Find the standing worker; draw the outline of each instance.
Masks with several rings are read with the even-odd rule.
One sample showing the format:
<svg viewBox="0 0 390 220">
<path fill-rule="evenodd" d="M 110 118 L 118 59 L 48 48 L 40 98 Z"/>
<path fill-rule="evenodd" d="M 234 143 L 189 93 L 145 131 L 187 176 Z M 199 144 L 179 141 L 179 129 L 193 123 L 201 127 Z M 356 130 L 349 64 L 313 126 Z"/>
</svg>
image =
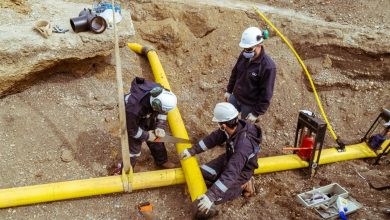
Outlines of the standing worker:
<svg viewBox="0 0 390 220">
<path fill-rule="evenodd" d="M 266 54 L 262 43 L 264 39 L 268 38 L 268 31 L 262 31 L 256 27 L 249 27 L 243 32 L 239 46 L 243 49 L 233 69 L 228 83 L 226 92 L 224 96 L 225 100 L 233 104 L 241 114 L 241 118 L 253 123 L 257 121 L 258 117 L 266 112 L 269 106 L 273 94 L 274 84 L 276 76 L 276 66 L 272 59 Z"/>
<path fill-rule="evenodd" d="M 209 135 L 190 148 L 183 150 L 180 155 L 180 159 L 185 160 L 195 155 L 206 151 L 218 145 L 226 144 L 226 153 L 221 155 L 215 159 L 201 166 L 201 171 L 207 185 L 211 186 L 206 193 L 197 198 L 194 203 L 197 207 L 198 212 L 204 217 L 210 217 L 215 215 L 219 212 L 213 206 L 213 204 L 220 204 L 236 198 L 241 195 L 249 197 L 255 194 L 254 184 L 252 178 L 255 169 L 258 168 L 257 154 L 260 150 L 260 144 L 262 136 L 260 128 L 243 120 L 238 120 L 238 111 L 231 103 L 224 102 L 217 104 L 214 110 L 214 116 L 212 121 L 218 123 L 220 128 L 214 131 Z"/>
<path fill-rule="evenodd" d="M 165 137 L 165 129 L 167 117 L 167 113 L 176 107 L 177 99 L 173 93 L 165 89 L 159 84 L 147 80 L 137 77 L 131 83 L 130 93 L 125 96 L 125 104 L 127 128 L 130 152 L 130 159 L 133 169 L 136 163 L 136 157 L 141 156 L 141 146 L 143 141 L 145 141 L 149 148 L 157 166 L 167 169 L 174 168 L 175 164 L 169 161 L 164 143 L 153 141 L 158 137 Z M 118 167 L 113 173 L 117 173 L 121 171 L 121 167 Z"/>
</svg>

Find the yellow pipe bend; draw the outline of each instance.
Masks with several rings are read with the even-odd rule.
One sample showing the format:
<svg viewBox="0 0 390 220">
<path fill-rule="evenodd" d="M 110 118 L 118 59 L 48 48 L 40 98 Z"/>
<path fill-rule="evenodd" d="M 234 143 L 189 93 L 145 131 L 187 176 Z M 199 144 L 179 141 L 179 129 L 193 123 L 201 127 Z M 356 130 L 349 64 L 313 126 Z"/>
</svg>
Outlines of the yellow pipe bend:
<svg viewBox="0 0 390 220">
<path fill-rule="evenodd" d="M 193 201 L 199 196 L 205 193 L 207 189 L 197 161 L 195 157 L 191 158 L 180 162 L 185 176 L 188 188 L 192 201 Z M 150 63 L 151 68 L 155 78 L 155 81 L 159 83 L 166 88 L 172 91 L 167 79 L 164 71 L 161 64 L 156 52 L 150 48 L 144 47 L 139 44 L 135 43 L 128 43 L 128 47 L 132 50 L 137 53 L 146 55 Z M 189 138 L 178 108 L 176 108 L 168 113 L 168 119 L 169 125 L 174 136 L 187 139 Z M 178 154 L 183 150 L 192 146 L 189 144 L 183 144 L 179 143 L 176 146 Z"/>
</svg>

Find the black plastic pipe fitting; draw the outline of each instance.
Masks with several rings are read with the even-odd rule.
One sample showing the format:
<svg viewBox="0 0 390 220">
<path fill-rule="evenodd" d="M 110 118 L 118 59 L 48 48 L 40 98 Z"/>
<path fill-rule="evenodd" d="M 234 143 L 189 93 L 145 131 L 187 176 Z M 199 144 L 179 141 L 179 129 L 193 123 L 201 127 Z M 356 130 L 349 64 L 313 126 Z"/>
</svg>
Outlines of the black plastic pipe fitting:
<svg viewBox="0 0 390 220">
<path fill-rule="evenodd" d="M 78 17 L 72 18 L 70 20 L 71 26 L 74 32 L 78 33 L 79 32 L 89 31 L 89 30 L 95 33 L 99 34 L 105 31 L 107 27 L 107 24 L 104 18 L 100 16 L 98 16 L 89 9 L 85 9 L 80 12 Z"/>
</svg>

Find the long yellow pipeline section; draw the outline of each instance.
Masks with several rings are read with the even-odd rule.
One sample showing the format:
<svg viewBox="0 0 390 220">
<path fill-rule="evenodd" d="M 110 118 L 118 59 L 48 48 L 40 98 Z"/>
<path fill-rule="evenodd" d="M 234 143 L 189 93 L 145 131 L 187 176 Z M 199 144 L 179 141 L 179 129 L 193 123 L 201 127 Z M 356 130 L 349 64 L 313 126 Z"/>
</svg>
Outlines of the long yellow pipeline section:
<svg viewBox="0 0 390 220">
<path fill-rule="evenodd" d="M 77 198 L 113 193 L 124 192 L 121 176 L 109 176 L 97 178 L 54 183 L 5 189 L 0 189 L 0 208 L 4 208 L 31 204 Z M 136 190 L 181 184 L 185 182 L 184 172 L 180 167 L 176 169 L 172 169 L 146 172 L 134 173 L 132 185 L 133 191 Z M 308 167 L 308 163 L 302 160 L 295 154 L 284 155 L 262 158 L 258 159 L 259 168 L 255 170 L 255 174 L 267 173 L 295 169 Z M 347 146 L 345 152 L 337 152 L 336 148 L 324 149 L 321 154 L 320 164 L 325 164 L 342 161 L 372 157 L 378 156 L 364 143 Z M 382 145 L 382 149 L 389 144 L 390 140 L 386 140 Z"/>
<path fill-rule="evenodd" d="M 13 188 L 7 189 L 0 189 L 0 208 L 18 206 L 37 203 L 55 201 L 92 196 L 113 193 L 124 192 L 124 190 L 121 176 L 110 176 L 98 178 L 61 182 Z M 170 169 L 168 170 L 154 171 L 137 173 L 133 173 L 132 190 L 144 189 L 185 183 L 184 175 L 181 169 Z"/>
<path fill-rule="evenodd" d="M 348 160 L 358 159 L 371 157 L 375 157 L 378 155 L 370 149 L 365 142 L 357 144 L 346 146 L 346 152 L 338 152 L 336 148 L 332 148 L 324 149 L 321 153 L 319 164 L 325 164 L 343 161 Z M 300 159 L 296 154 L 288 154 L 290 155 L 285 155 L 262 158 L 258 159 L 259 168 L 255 170 L 255 174 L 267 173 L 286 170 L 308 167 L 309 163 Z M 389 139 L 382 144 L 383 148 L 390 142 Z M 378 154 L 382 152 L 379 150 Z"/>
<path fill-rule="evenodd" d="M 185 176 L 188 188 L 192 201 L 193 201 L 199 196 L 205 193 L 207 189 L 197 161 L 195 157 L 191 158 L 180 162 Z M 146 55 L 150 63 L 151 68 L 155 78 L 155 81 L 159 83 L 166 88 L 172 91 L 167 79 L 164 71 L 161 64 L 156 52 L 153 50 L 136 43 L 128 43 L 128 47 L 132 50 L 137 53 Z M 168 119 L 169 125 L 174 136 L 182 138 L 189 139 L 189 137 L 180 114 L 178 108 L 176 108 L 168 113 Z M 176 144 L 177 152 L 179 153 L 186 148 L 190 148 L 192 146 L 189 144 L 183 144 L 180 143 Z"/>
</svg>

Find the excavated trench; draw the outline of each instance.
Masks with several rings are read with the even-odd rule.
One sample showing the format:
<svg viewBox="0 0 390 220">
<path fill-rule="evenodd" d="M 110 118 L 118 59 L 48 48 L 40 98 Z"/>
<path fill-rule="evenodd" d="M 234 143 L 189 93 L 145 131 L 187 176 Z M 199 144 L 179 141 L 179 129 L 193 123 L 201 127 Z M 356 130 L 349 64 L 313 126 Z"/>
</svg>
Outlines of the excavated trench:
<svg viewBox="0 0 390 220">
<path fill-rule="evenodd" d="M 293 43 L 295 48 L 304 60 L 309 59 L 320 57 L 327 56 L 331 59 L 333 69 L 336 68 L 352 79 L 363 79 L 384 80 L 388 81 L 390 78 L 390 68 L 389 70 L 390 54 L 388 53 L 376 53 L 368 52 L 362 49 L 358 48 L 343 47 L 338 45 L 332 45 L 318 46 L 314 44 L 300 44 L 299 42 Z M 315 72 L 312 74 L 316 74 Z"/>
<path fill-rule="evenodd" d="M 330 90 L 336 90 L 348 88 L 354 91 L 371 90 L 385 88 L 390 79 L 390 68 L 389 70 L 390 55 L 381 53 L 377 54 L 358 49 L 333 45 L 318 46 L 314 44 L 303 44 L 293 42 L 297 51 L 309 65 L 309 69 L 315 80 L 315 84 L 319 91 Z M 322 65 L 322 68 L 310 61 L 319 60 L 327 60 L 328 64 Z M 310 91 L 313 91 L 306 79 L 305 84 Z M 328 78 L 333 77 L 333 79 Z"/>
<path fill-rule="evenodd" d="M 67 59 L 55 62 L 46 66 L 53 66 L 40 71 L 30 73 L 24 76 L 19 80 L 15 80 L 11 76 L 8 83 L 7 80 L 3 80 L 3 84 L 12 84 L 12 86 L 7 86 L 8 88 L 2 90 L 0 94 L 0 98 L 17 93 L 23 92 L 25 90 L 33 86 L 39 82 L 44 82 L 53 75 L 57 75 L 66 74 L 72 75 L 76 77 L 83 77 L 81 76 L 92 74 L 96 72 L 96 64 L 102 62 L 108 58 L 104 56 L 98 56 L 82 60 L 74 59 Z"/>
<path fill-rule="evenodd" d="M 69 60 L 55 67 L 38 73 L 40 80 L 23 81 L 11 91 L 19 92 L 0 98 L 0 169 L 2 176 L 0 188 L 12 187 L 88 178 L 107 175 L 111 168 L 120 158 L 120 142 L 117 132 L 118 126 L 114 63 L 112 56 L 92 58 L 88 60 Z M 196 1 L 192 3 L 169 1 L 158 3 L 146 1 L 142 3 L 131 3 L 127 6 L 132 10 L 132 17 L 137 34 L 134 40 L 141 44 L 150 45 L 156 48 L 172 88 L 178 97 L 180 110 L 190 137 L 197 140 L 216 128 L 211 121 L 211 113 L 215 103 L 221 101 L 230 72 L 240 51 L 237 45 L 242 30 L 249 25 L 266 26 L 264 22 L 248 9 L 248 4 L 231 4 L 228 0 L 223 7 L 212 1 Z M 390 108 L 390 93 L 387 85 L 390 80 L 390 54 L 388 49 L 380 49 L 381 42 L 376 34 L 370 44 L 359 46 L 345 43 L 340 35 L 319 41 L 317 33 L 327 28 L 295 15 L 287 19 L 285 14 L 268 9 L 277 27 L 289 38 L 311 73 L 328 117 L 337 134 L 346 139 L 357 139 L 362 137 L 382 108 Z M 390 197 L 388 192 L 381 193 L 362 187 L 366 183 L 351 171 L 356 170 L 375 181 L 380 182 L 389 178 L 389 172 L 386 168 L 388 158 L 382 165 L 374 167 L 367 161 L 352 161 L 322 166 L 314 179 L 304 181 L 301 171 L 293 171 L 256 176 L 257 197 L 247 200 L 241 199 L 221 205 L 220 219 L 253 218 L 297 219 L 302 218 L 319 219 L 316 213 L 306 210 L 295 202 L 294 196 L 303 191 L 333 182 L 337 182 L 348 189 L 357 200 L 365 205 L 366 209 L 353 214 L 353 218 L 385 219 L 386 215 L 378 211 L 386 207 Z M 293 143 L 298 111 L 302 109 L 309 109 L 319 113 L 310 88 L 300 66 L 292 54 L 273 31 L 270 38 L 264 44 L 266 51 L 277 63 L 278 73 L 273 100 L 268 113 L 260 118 L 264 136 L 261 157 L 288 153 L 280 148 Z M 182 187 L 169 187 L 125 195 L 105 196 L 9 209 L 0 211 L 0 219 L 6 219 L 16 215 L 20 218 L 33 214 L 39 217 L 76 218 L 81 216 L 96 218 L 124 218 L 137 216 L 135 205 L 147 200 L 152 202 L 161 218 L 182 218 L 189 215 L 189 200 Z M 121 52 L 125 88 L 127 92 L 131 80 L 136 76 L 153 79 L 147 60 L 122 47 Z M 147 147 L 143 149 L 135 171 L 139 172 L 156 169 Z M 199 163 L 207 162 L 225 150 L 220 148 L 199 156 Z M 169 158 L 178 163 L 174 146 L 168 145 Z M 325 146 L 336 146 L 328 132 Z M 338 31 L 334 25 L 329 28 L 338 33 L 345 31 L 344 26 Z M 261 215 L 256 211 L 260 206 L 263 210 Z M 83 207 L 88 207 L 87 216 Z M 299 30 L 298 26 L 308 26 Z M 387 32 L 384 39 L 390 38 Z"/>
</svg>

